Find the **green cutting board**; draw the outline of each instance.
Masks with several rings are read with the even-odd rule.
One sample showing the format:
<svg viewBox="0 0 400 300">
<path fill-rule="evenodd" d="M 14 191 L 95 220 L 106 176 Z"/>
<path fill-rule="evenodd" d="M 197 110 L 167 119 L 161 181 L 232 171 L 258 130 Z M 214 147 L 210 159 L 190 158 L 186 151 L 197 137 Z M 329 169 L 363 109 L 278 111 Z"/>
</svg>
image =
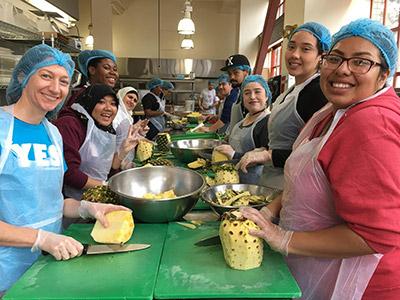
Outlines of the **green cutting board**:
<svg viewBox="0 0 400 300">
<path fill-rule="evenodd" d="M 296 282 L 287 267 L 281 255 L 264 246 L 264 258 L 261 267 L 252 270 L 242 271 L 230 269 L 225 262 L 221 245 L 216 245 L 204 247 L 195 246 L 194 243 L 204 238 L 218 234 L 219 222 L 211 222 L 193 229 L 187 228 L 175 223 L 169 223 L 167 235 L 154 294 L 156 299 L 217 299 L 254 298 L 292 298 L 301 296 L 301 292 Z"/>
<path fill-rule="evenodd" d="M 122 253 L 98 255 L 88 255 L 66 261 L 57 261 L 50 256 L 42 256 L 4 296 L 4 300 L 16 299 L 20 300 L 55 299 L 139 299 L 153 299 L 153 293 L 159 264 L 168 224 L 136 224 L 132 238 L 126 243 L 144 243 L 151 244 L 150 248 L 144 250 Z M 94 224 L 73 224 L 65 233 L 85 243 L 96 244 L 89 235 Z"/>
</svg>

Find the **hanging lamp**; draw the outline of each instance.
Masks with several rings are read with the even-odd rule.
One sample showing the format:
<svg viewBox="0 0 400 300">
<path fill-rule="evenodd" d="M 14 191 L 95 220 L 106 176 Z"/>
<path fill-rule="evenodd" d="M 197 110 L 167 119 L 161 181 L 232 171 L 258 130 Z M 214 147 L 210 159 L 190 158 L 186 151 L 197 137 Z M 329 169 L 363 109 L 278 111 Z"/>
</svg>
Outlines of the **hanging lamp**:
<svg viewBox="0 0 400 300">
<path fill-rule="evenodd" d="M 92 27 L 93 29 L 92 20 L 92 0 L 90 0 L 90 24 L 88 26 L 89 34 L 86 38 L 85 41 L 85 45 L 88 50 L 93 50 L 94 44 L 94 37 L 92 33 Z"/>
<path fill-rule="evenodd" d="M 181 48 L 184 49 L 193 49 L 194 47 L 194 43 L 190 36 L 185 36 L 181 43 Z"/>
<path fill-rule="evenodd" d="M 184 35 L 191 35 L 195 33 L 195 25 L 192 19 L 191 18 L 191 14 L 193 10 L 190 0 L 186 0 L 184 6 L 185 4 L 184 14 L 184 18 L 181 19 L 178 24 L 178 33 Z"/>
</svg>

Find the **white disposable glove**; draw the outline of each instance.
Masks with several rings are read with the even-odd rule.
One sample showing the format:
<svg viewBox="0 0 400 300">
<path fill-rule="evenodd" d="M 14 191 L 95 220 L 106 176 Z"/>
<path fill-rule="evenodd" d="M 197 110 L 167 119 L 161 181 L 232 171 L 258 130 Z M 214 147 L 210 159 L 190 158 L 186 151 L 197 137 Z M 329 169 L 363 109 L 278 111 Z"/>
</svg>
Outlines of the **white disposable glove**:
<svg viewBox="0 0 400 300">
<path fill-rule="evenodd" d="M 270 220 L 265 219 L 262 213 L 256 209 L 249 207 L 241 207 L 240 211 L 244 217 L 252 221 L 257 224 L 260 228 L 260 230 L 249 230 L 250 234 L 257 237 L 262 238 L 267 242 L 272 249 L 286 256 L 288 255 L 288 248 L 291 238 L 293 234 L 293 231 L 287 231 L 283 229 L 277 225 L 273 224 Z"/>
<path fill-rule="evenodd" d="M 136 146 L 140 142 L 138 141 L 144 137 L 139 134 L 139 131 L 141 127 L 139 126 L 131 125 L 129 128 L 128 134 L 124 141 L 121 144 L 118 153 L 118 157 L 122 162 L 131 150 L 132 151 Z"/>
<path fill-rule="evenodd" d="M 79 216 L 84 219 L 91 218 L 97 219 L 103 226 L 104 227 L 108 227 L 108 222 L 105 216 L 108 213 L 113 211 L 122 210 L 132 211 L 128 208 L 123 206 L 110 204 L 99 203 L 91 202 L 84 200 L 82 200 L 78 209 Z"/>
<path fill-rule="evenodd" d="M 56 260 L 67 260 L 74 257 L 81 255 L 83 250 L 83 245 L 79 242 L 71 237 L 66 236 L 39 229 L 37 237 L 31 249 L 32 252 L 39 250 L 39 249 L 47 252 L 54 256 Z"/>
<path fill-rule="evenodd" d="M 239 169 L 245 173 L 247 173 L 247 167 L 250 166 L 257 164 L 264 164 L 270 160 L 271 160 L 271 153 L 267 150 L 264 148 L 257 148 L 253 150 L 245 153 L 245 155 L 244 155 L 236 166 L 237 169 Z"/>
<path fill-rule="evenodd" d="M 228 159 L 232 159 L 235 153 L 235 152 L 231 145 L 227 144 L 223 144 L 216 147 L 215 150 L 216 150 L 224 154 L 230 158 Z"/>
<path fill-rule="evenodd" d="M 140 120 L 132 125 L 134 127 L 138 127 L 139 129 L 138 133 L 143 137 L 145 137 L 150 128 L 149 128 L 148 124 L 149 120 L 147 119 L 143 119 L 145 120 Z"/>
<path fill-rule="evenodd" d="M 265 206 L 260 209 L 260 211 L 261 215 L 267 220 L 271 221 L 273 223 L 278 224 L 279 220 L 279 218 L 274 216 L 271 211 L 267 206 Z"/>
</svg>

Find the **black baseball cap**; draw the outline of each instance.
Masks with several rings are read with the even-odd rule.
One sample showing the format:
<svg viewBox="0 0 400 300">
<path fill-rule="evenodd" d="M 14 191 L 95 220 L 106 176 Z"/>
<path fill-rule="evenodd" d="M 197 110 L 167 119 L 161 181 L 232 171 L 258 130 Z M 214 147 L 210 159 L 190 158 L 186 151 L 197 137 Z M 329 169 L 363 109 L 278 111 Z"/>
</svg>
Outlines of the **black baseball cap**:
<svg viewBox="0 0 400 300">
<path fill-rule="evenodd" d="M 225 67 L 224 67 L 219 70 L 223 71 L 227 71 L 229 69 L 241 66 L 246 65 L 250 67 L 250 63 L 246 56 L 240 54 L 236 54 L 228 57 L 228 58 L 225 62 Z"/>
</svg>

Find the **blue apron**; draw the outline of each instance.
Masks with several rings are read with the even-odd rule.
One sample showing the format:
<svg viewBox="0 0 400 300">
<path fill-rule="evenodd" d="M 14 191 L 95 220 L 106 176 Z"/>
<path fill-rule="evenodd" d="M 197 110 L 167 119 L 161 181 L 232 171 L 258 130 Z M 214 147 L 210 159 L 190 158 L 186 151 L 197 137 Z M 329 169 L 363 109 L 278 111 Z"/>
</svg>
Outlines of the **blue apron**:
<svg viewBox="0 0 400 300">
<path fill-rule="evenodd" d="M 18 165 L 18 160 L 15 154 L 11 149 L 14 125 L 13 106 L 0 108 L 0 122 L 1 126 L 0 135 L 1 154 L 0 159 L 0 220 L 4 222 L 15 226 L 35 228 L 58 233 L 61 232 L 61 226 L 63 207 L 63 196 L 61 192 L 64 172 L 62 148 L 62 140 L 58 130 L 44 118 L 43 123 L 52 143 L 55 145 L 59 160 L 52 160 L 49 167 L 38 166 L 31 162 L 30 166 L 22 168 Z M 30 248 L 0 246 L 0 292 L 8 289 L 38 258 L 40 252 L 32 253 Z"/>
</svg>

